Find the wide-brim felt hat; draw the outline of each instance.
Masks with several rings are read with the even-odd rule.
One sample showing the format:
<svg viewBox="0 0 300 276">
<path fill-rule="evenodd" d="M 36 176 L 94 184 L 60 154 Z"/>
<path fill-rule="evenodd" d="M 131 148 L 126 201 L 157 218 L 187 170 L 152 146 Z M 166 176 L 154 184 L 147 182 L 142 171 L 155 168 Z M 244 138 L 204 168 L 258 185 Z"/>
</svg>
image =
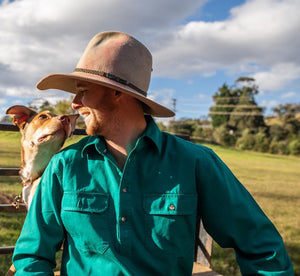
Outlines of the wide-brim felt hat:
<svg viewBox="0 0 300 276">
<path fill-rule="evenodd" d="M 41 90 L 52 89 L 57 89 L 76 94 L 76 90 L 75 81 L 86 81 L 108 87 L 129 94 L 143 103 L 145 113 L 158 117 L 171 117 L 175 115 L 173 111 L 146 97 L 150 82 L 152 67 L 152 56 L 148 49 L 140 42 L 131 36 L 120 32 L 103 32 L 96 35 L 91 39 L 73 72 L 69 74 L 59 73 L 51 74 L 41 79 L 37 84 L 37 88 Z"/>
</svg>

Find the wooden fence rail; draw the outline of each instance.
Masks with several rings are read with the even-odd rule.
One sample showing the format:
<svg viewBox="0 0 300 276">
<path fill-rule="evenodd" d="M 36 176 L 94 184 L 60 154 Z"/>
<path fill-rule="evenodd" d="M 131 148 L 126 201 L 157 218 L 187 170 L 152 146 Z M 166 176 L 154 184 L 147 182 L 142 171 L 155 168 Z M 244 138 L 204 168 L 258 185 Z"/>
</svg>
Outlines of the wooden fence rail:
<svg viewBox="0 0 300 276">
<path fill-rule="evenodd" d="M 207 233 L 204 228 L 200 219 L 199 219 L 197 223 L 196 236 L 195 242 L 194 261 L 202 267 L 202 265 L 208 268 L 211 266 L 211 259 L 212 239 Z M 23 213 L 27 211 L 25 205 L 17 198 L 10 204 L 0 204 L 0 212 L 11 213 Z M 0 176 L 15 176 L 19 175 L 19 168 L 0 168 Z M 0 124 L 0 131 L 20 131 L 16 126 L 8 124 Z M 5 247 L 0 247 L 0 255 L 5 254 L 13 254 L 14 246 L 9 246 Z M 74 131 L 74 135 L 86 135 L 85 129 L 77 129 Z M 189 136 L 185 135 L 176 135 L 186 140 L 189 140 Z M 218 275 L 216 274 L 208 274 L 211 275 Z M 193 273 L 193 275 L 199 275 L 197 274 Z"/>
</svg>

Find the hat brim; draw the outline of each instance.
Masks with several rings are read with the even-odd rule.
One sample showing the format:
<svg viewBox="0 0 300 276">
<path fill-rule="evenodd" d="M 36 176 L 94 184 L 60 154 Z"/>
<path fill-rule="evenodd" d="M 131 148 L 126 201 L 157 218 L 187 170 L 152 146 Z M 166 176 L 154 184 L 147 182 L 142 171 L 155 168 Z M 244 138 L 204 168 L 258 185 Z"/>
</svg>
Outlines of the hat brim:
<svg viewBox="0 0 300 276">
<path fill-rule="evenodd" d="M 37 83 L 36 87 L 41 90 L 54 89 L 62 90 L 71 93 L 76 94 L 76 90 L 75 81 L 78 80 L 90 82 L 94 83 L 111 88 L 116 89 L 121 92 L 127 93 L 140 101 L 144 104 L 144 109 L 145 113 L 152 115 L 156 117 L 172 117 L 176 114 L 171 110 L 157 103 L 142 95 L 130 87 L 126 85 L 104 77 L 82 72 L 74 72 L 70 74 L 57 73 L 51 74 L 43 78 Z"/>
</svg>

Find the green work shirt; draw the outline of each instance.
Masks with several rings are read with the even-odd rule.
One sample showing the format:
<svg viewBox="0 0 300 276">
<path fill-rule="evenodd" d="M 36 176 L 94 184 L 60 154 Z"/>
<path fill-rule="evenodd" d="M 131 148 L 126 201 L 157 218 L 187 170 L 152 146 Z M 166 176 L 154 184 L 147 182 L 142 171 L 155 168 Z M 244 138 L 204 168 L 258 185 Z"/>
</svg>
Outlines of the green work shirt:
<svg viewBox="0 0 300 276">
<path fill-rule="evenodd" d="M 201 217 L 207 231 L 221 246 L 234 248 L 241 271 L 245 275 L 293 275 L 291 262 L 286 252 L 281 236 L 250 195 L 221 160 L 209 149 L 160 131 L 151 117 L 147 117 L 148 126 L 145 132 L 138 140 L 128 157 L 123 171 L 119 169 L 113 157 L 107 149 L 104 139 L 98 136 L 86 137 L 55 155 L 44 173 L 28 214 L 14 252 L 13 261 L 17 271 L 17 276 L 36 275 L 52 275 L 52 269 L 56 266 L 55 255 L 63 243 L 63 252 L 61 266 L 61 275 L 152 275 L 191 275 L 193 259 L 196 223 L 198 217 Z"/>
</svg>

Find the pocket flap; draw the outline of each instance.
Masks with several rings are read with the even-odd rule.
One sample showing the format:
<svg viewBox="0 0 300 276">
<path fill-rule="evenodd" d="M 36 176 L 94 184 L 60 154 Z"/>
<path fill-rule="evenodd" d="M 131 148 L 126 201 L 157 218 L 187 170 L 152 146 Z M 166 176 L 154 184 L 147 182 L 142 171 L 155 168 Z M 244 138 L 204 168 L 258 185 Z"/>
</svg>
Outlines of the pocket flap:
<svg viewBox="0 0 300 276">
<path fill-rule="evenodd" d="M 105 211 L 108 207 L 109 198 L 107 194 L 98 193 L 72 192 L 65 192 L 63 196 L 62 205 L 62 209 L 66 211 L 77 211 L 84 212 L 101 213 Z"/>
<path fill-rule="evenodd" d="M 159 215 L 188 215 L 196 213 L 197 203 L 197 195 L 181 194 L 145 194 L 144 197 L 144 209 L 148 214 Z"/>
</svg>

